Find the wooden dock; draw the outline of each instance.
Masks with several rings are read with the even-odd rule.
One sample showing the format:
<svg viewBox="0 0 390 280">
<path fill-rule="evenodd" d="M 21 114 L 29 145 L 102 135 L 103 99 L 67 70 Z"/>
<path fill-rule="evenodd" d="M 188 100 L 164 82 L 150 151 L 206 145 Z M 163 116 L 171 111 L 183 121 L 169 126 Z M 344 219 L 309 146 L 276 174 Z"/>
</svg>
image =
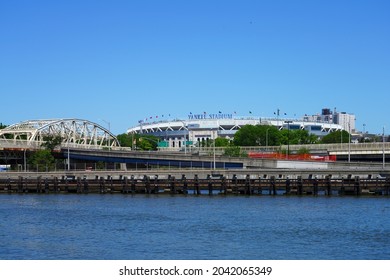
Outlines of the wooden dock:
<svg viewBox="0 0 390 280">
<path fill-rule="evenodd" d="M 295 178 L 278 178 L 274 176 L 267 178 L 247 175 L 243 177 L 234 175 L 230 179 L 223 176 L 208 175 L 207 178 L 200 179 L 197 174 L 190 178 L 183 174 L 180 178 L 169 175 L 165 178 L 161 178 L 157 175 L 131 176 L 119 176 L 119 178 L 97 176 L 93 179 L 85 177 L 46 177 L 40 176 L 32 178 L 31 177 L 5 178 L 0 179 L 0 193 L 15 193 L 64 194 L 69 193 L 86 194 L 90 193 L 107 194 L 173 194 L 196 195 L 281 195 L 316 196 L 344 196 L 348 195 L 357 196 L 369 195 L 382 196 L 389 196 L 390 190 L 390 178 L 362 178 L 358 176 L 343 178 L 334 178 L 330 175 L 323 178 L 303 178 L 299 176 Z"/>
</svg>

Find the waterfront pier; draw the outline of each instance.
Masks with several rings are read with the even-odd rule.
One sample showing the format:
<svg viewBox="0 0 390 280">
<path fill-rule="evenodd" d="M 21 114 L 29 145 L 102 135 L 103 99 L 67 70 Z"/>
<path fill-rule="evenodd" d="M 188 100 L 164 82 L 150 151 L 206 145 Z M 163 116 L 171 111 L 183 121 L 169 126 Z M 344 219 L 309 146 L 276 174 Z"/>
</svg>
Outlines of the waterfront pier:
<svg viewBox="0 0 390 280">
<path fill-rule="evenodd" d="M 46 177 L 45 176 L 4 178 L 0 178 L 0 193 L 17 194 L 67 194 L 71 193 L 80 194 L 140 194 L 161 195 L 165 194 L 176 195 L 257 195 L 269 195 L 273 196 L 282 195 L 321 196 L 342 196 L 346 195 L 361 196 L 365 195 L 380 196 L 389 196 L 390 188 L 390 178 L 382 177 L 373 177 L 369 175 L 364 177 L 350 175 L 346 177 L 341 177 L 329 175 L 319 177 L 315 176 L 268 176 L 264 174 L 259 175 L 249 174 L 233 174 L 229 176 L 221 174 L 209 174 L 201 179 L 196 173 L 189 177 L 184 174 L 180 176 L 151 174 L 139 175 L 121 175 L 114 177 L 109 175 L 105 176 L 85 177 L 78 176 Z"/>
</svg>

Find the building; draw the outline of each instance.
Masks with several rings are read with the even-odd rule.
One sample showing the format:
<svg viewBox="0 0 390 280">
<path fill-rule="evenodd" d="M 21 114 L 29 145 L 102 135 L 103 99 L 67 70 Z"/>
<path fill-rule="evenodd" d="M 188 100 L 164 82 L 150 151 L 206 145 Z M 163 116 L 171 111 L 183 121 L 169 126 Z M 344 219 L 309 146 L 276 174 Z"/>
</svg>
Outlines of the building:
<svg viewBox="0 0 390 280">
<path fill-rule="evenodd" d="M 245 117 L 239 117 L 234 114 L 208 114 L 204 113 L 200 114 L 194 114 L 190 113 L 187 119 L 181 119 L 157 121 L 152 122 L 144 121 L 139 121 L 138 125 L 127 130 L 127 134 L 149 134 L 160 138 L 159 148 L 166 148 L 181 149 L 182 147 L 195 146 L 199 143 L 206 142 L 220 137 L 229 139 L 233 138 L 235 133 L 244 125 L 272 125 L 277 127 L 281 130 L 283 129 L 298 130 L 296 129 L 307 130 L 310 134 L 314 134 L 320 137 L 324 136 L 333 131 L 341 130 L 344 128 L 340 125 L 320 120 L 296 119 L 287 119 L 279 118 L 279 114 L 274 118 L 266 118 L 249 116 Z"/>
<path fill-rule="evenodd" d="M 336 124 L 341 126 L 343 130 L 354 132 L 355 132 L 356 128 L 356 123 L 355 125 L 356 118 L 354 114 L 349 114 L 345 112 L 337 112 L 335 107 L 333 113 L 330 109 L 326 108 L 323 108 L 321 114 L 318 114 L 309 116 L 305 115 L 303 119 L 306 121 L 315 122 L 320 122 Z"/>
<path fill-rule="evenodd" d="M 352 132 L 355 132 L 356 128 L 355 121 L 356 120 L 355 115 L 347 114 L 346 112 L 343 112 L 335 114 L 335 123 L 336 123 L 342 126 L 344 130 Z"/>
</svg>

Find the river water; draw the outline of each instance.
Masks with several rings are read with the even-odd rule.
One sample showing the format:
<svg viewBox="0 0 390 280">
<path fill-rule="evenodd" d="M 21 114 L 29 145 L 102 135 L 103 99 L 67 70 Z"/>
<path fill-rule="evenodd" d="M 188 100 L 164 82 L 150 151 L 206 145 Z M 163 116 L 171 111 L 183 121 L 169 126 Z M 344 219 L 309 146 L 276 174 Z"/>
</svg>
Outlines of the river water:
<svg viewBox="0 0 390 280">
<path fill-rule="evenodd" d="M 90 194 L 86 195 L 68 194 L 52 195 L 26 194 L 0 195 L 0 259 L 66 260 L 71 259 L 103 260 L 144 259 L 184 260 L 193 259 L 241 259 L 303 260 L 318 259 L 346 260 L 369 259 L 390 259 L 390 198 L 380 197 L 344 197 L 226 196 L 140 195 L 108 195 Z"/>
</svg>

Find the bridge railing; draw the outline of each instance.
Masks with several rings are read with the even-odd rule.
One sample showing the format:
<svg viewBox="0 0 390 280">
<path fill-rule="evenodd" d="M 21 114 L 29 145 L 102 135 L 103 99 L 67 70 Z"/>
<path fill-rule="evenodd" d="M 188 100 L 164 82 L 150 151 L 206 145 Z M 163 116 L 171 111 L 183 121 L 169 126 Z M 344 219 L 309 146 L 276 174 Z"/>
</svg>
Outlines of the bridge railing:
<svg viewBox="0 0 390 280">
<path fill-rule="evenodd" d="M 35 142 L 37 141 L 31 142 L 26 140 L 6 139 L 0 139 L 0 148 L 19 149 L 41 149 L 42 145 L 42 142 Z"/>
<path fill-rule="evenodd" d="M 276 152 L 283 150 L 297 151 L 301 149 L 306 149 L 312 152 L 324 151 L 331 152 L 345 152 L 349 150 L 353 151 L 382 152 L 384 149 L 388 154 L 390 151 L 390 142 L 380 143 L 356 143 L 322 144 L 300 145 L 265 146 L 260 146 L 240 147 L 240 152 L 243 153 L 264 151 L 262 152 Z M 0 148 L 22 149 L 42 149 L 43 141 L 33 141 L 10 139 L 0 139 Z M 218 155 L 224 154 L 226 147 L 187 147 L 185 151 L 183 147 L 181 148 L 174 148 L 160 149 L 161 152 L 167 151 L 171 152 L 176 151 L 191 153 L 208 154 L 210 155 L 214 153 Z M 129 147 L 106 146 L 100 145 L 87 144 L 69 143 L 63 143 L 60 149 L 74 148 L 90 150 L 101 150 L 124 151 L 130 151 L 133 150 Z"/>
<path fill-rule="evenodd" d="M 352 143 L 349 145 L 348 143 L 330 144 L 319 144 L 301 145 L 297 145 L 265 146 L 254 146 L 240 147 L 240 153 L 259 152 L 268 152 L 270 153 L 279 152 L 282 150 L 290 150 L 290 152 L 295 152 L 301 149 L 306 149 L 312 152 L 347 152 L 350 147 L 351 152 L 363 151 L 372 152 L 378 153 L 383 151 L 383 148 L 388 154 L 390 151 L 390 142 L 383 143 Z M 187 151 L 194 152 L 202 154 L 214 154 L 214 147 L 193 147 L 191 148 L 187 148 Z M 215 147 L 215 154 L 224 154 L 226 147 Z M 175 149 L 176 151 L 180 150 L 184 150 L 182 149 Z M 173 151 L 173 149 L 168 149 L 169 151 Z M 164 149 L 160 149 L 163 151 Z"/>
<path fill-rule="evenodd" d="M 0 148 L 16 149 L 25 150 L 23 149 L 36 150 L 43 149 L 44 141 L 31 141 L 15 139 L 0 139 Z M 71 148 L 75 148 L 91 150 L 107 150 L 128 151 L 132 148 L 122 147 L 112 146 L 98 145 L 88 144 L 68 143 L 64 143 L 58 148 L 64 149 Z"/>
<path fill-rule="evenodd" d="M 60 146 L 60 148 L 63 150 L 75 148 L 74 149 L 92 150 L 96 150 L 119 151 L 130 151 L 133 150 L 129 147 L 125 147 L 109 146 L 93 145 L 89 144 L 85 144 L 69 143 L 70 144 L 65 143 Z"/>
</svg>

